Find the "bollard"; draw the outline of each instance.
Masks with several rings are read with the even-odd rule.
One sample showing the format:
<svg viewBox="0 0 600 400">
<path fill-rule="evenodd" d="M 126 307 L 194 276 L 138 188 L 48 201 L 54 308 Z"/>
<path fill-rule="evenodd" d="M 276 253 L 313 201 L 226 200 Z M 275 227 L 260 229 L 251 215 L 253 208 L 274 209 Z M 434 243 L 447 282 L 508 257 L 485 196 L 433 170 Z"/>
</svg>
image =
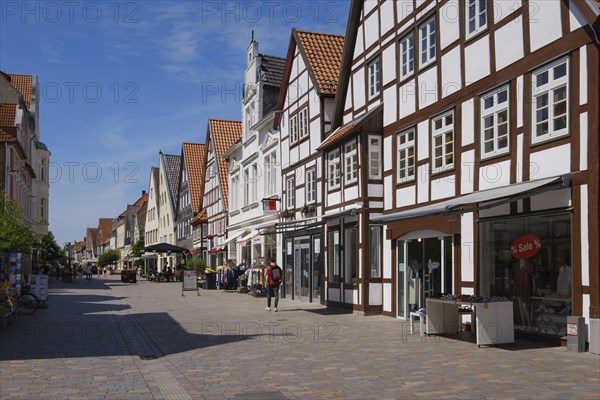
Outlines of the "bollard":
<svg viewBox="0 0 600 400">
<path fill-rule="evenodd" d="M 576 316 L 567 316 L 567 350 L 575 352 L 585 352 L 586 333 L 585 318 Z"/>
</svg>

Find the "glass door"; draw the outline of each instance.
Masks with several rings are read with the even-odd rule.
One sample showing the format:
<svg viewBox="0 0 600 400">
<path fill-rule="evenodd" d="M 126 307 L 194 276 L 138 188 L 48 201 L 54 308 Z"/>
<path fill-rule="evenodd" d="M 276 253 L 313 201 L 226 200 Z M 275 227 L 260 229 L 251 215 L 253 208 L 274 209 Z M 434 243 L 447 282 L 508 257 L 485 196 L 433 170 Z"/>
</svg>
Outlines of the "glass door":
<svg viewBox="0 0 600 400">
<path fill-rule="evenodd" d="M 284 296 L 292 299 L 293 287 L 294 278 L 293 280 L 294 263 L 293 241 L 291 238 L 285 240 L 285 262 L 283 268 L 285 272 L 284 281 Z"/>
<path fill-rule="evenodd" d="M 295 266 L 294 271 L 294 292 L 295 298 L 304 301 L 309 301 L 309 283 L 311 258 L 310 249 L 310 237 L 294 238 L 294 262 Z"/>
<path fill-rule="evenodd" d="M 316 303 L 320 303 L 321 299 L 321 281 L 322 273 L 321 273 L 323 266 L 322 259 L 323 259 L 321 251 L 321 235 L 313 235 L 313 248 L 312 255 L 313 253 L 312 268 L 312 290 L 311 294 L 312 296 L 311 301 Z"/>
</svg>

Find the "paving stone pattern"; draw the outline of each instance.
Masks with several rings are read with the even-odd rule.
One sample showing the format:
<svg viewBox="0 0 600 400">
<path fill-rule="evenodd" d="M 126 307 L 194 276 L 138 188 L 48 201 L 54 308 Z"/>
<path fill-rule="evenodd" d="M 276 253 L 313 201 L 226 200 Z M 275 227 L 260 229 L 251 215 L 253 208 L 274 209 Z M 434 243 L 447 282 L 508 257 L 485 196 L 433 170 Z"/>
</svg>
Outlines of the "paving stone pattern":
<svg viewBox="0 0 600 400">
<path fill-rule="evenodd" d="M 95 277 L 91 283 L 81 280 L 74 283 L 50 282 L 49 307 L 29 316 L 21 316 L 12 324 L 0 329 L 0 399 L 211 399 L 600 399 L 600 357 L 592 354 L 567 352 L 566 348 L 519 340 L 513 345 L 479 348 L 466 336 L 459 338 L 429 337 L 409 334 L 408 322 L 380 316 L 367 317 L 321 306 L 281 299 L 278 313 L 265 311 L 266 299 L 230 292 L 200 290 L 201 296 L 189 291 L 182 296 L 180 283 L 153 283 L 142 280 L 135 284 L 122 283 L 115 277 Z"/>
</svg>

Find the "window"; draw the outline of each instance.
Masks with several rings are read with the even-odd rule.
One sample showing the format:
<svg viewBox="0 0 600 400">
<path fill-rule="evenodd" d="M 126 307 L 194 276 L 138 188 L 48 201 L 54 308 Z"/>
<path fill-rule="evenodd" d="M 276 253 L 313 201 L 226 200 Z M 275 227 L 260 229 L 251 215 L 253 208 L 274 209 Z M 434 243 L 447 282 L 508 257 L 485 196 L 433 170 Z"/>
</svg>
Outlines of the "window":
<svg viewBox="0 0 600 400">
<path fill-rule="evenodd" d="M 369 248 L 370 276 L 372 278 L 381 278 L 381 265 L 382 231 L 382 226 L 370 226 Z"/>
<path fill-rule="evenodd" d="M 328 231 L 327 256 L 328 254 L 328 281 L 331 283 L 340 283 L 340 231 Z"/>
<path fill-rule="evenodd" d="M 295 201 L 294 196 L 295 192 L 294 183 L 294 178 L 288 178 L 286 182 L 286 208 L 289 209 L 294 209 L 295 207 Z"/>
<path fill-rule="evenodd" d="M 251 167 L 251 195 L 250 199 L 252 203 L 256 202 L 258 198 L 257 195 L 257 189 L 258 173 L 257 164 L 253 164 Z"/>
<path fill-rule="evenodd" d="M 345 178 L 345 183 L 347 184 L 356 182 L 358 177 L 358 160 L 357 143 L 355 142 L 345 144 L 344 149 Z"/>
<path fill-rule="evenodd" d="M 238 208 L 239 200 L 238 190 L 239 184 L 239 175 L 235 174 L 232 178 L 231 199 L 231 210 L 235 210 Z"/>
<path fill-rule="evenodd" d="M 41 176 L 40 178 L 42 182 L 45 182 L 45 175 L 46 165 L 46 161 L 47 160 L 43 159 L 41 161 Z"/>
<path fill-rule="evenodd" d="M 308 169 L 306 175 L 306 199 L 307 203 L 311 203 L 316 201 L 316 170 L 314 169 Z"/>
<path fill-rule="evenodd" d="M 276 194 L 277 190 L 276 184 L 277 172 L 277 160 L 276 153 L 273 152 L 265 156 L 265 165 L 264 163 L 265 171 L 265 196 Z"/>
<path fill-rule="evenodd" d="M 291 117 L 290 116 L 289 124 L 289 128 L 290 144 L 296 142 L 298 139 L 298 116 L 297 114 Z"/>
<path fill-rule="evenodd" d="M 509 91 L 508 86 L 504 86 L 481 97 L 481 156 L 483 158 L 509 152 L 509 132 L 508 119 L 509 121 L 508 99 Z"/>
<path fill-rule="evenodd" d="M 419 32 L 420 54 L 419 64 L 421 68 L 422 67 L 434 61 L 436 56 L 436 30 L 435 17 L 433 16 L 418 27 Z"/>
<path fill-rule="evenodd" d="M 250 203 L 251 179 L 251 172 L 249 168 L 248 168 L 244 170 L 244 201 L 243 205 L 246 206 Z"/>
<path fill-rule="evenodd" d="M 400 79 L 403 79 L 413 74 L 414 70 L 414 34 L 411 32 L 400 40 Z"/>
<path fill-rule="evenodd" d="M 454 125 L 453 110 L 437 117 L 432 120 L 432 145 L 433 172 L 440 172 L 454 167 L 454 144 Z"/>
<path fill-rule="evenodd" d="M 337 149 L 328 153 L 328 185 L 329 189 L 335 189 L 340 187 L 340 153 L 339 149 Z"/>
<path fill-rule="evenodd" d="M 568 94 L 569 90 L 568 85 L 569 63 L 567 58 L 563 58 L 537 71 L 532 74 L 532 142 L 536 143 L 551 139 L 568 134 L 568 129 L 567 124 L 569 112 L 568 100 Z"/>
<path fill-rule="evenodd" d="M 45 199 L 43 198 L 41 198 L 41 210 L 40 208 L 41 214 L 40 212 L 41 219 L 45 219 Z"/>
<path fill-rule="evenodd" d="M 357 228 L 355 227 L 344 229 L 344 283 L 349 284 L 356 284 L 357 282 Z"/>
<path fill-rule="evenodd" d="M 308 128 L 308 107 L 305 107 L 300 111 L 299 116 L 299 135 L 300 139 L 301 139 L 307 136 L 309 131 Z"/>
<path fill-rule="evenodd" d="M 381 144 L 382 139 L 377 136 L 368 136 L 369 144 L 369 179 L 381 179 Z"/>
<path fill-rule="evenodd" d="M 467 32 L 466 33 L 467 38 L 471 37 L 483 30 L 487 27 L 487 0 L 467 0 L 465 3 L 466 10 L 465 14 L 466 20 L 466 24 L 465 24 Z"/>
<path fill-rule="evenodd" d="M 368 91 L 369 89 L 368 95 L 369 99 L 370 99 L 380 94 L 380 62 L 378 58 L 368 64 Z"/>
<path fill-rule="evenodd" d="M 415 178 L 415 131 L 414 128 L 407 131 L 398 133 L 397 138 L 397 182 L 399 183 L 411 180 Z"/>
</svg>

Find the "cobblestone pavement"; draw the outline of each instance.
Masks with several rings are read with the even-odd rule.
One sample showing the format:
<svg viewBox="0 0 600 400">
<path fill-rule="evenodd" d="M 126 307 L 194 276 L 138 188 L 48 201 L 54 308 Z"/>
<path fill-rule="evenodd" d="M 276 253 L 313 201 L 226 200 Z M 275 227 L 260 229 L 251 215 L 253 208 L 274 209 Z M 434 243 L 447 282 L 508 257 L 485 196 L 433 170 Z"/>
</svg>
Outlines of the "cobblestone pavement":
<svg viewBox="0 0 600 400">
<path fill-rule="evenodd" d="M 567 352 L 566 348 L 519 340 L 514 345 L 479 348 L 471 341 L 409 334 L 408 322 L 380 316 L 365 317 L 319 306 L 282 299 L 277 313 L 265 310 L 266 299 L 231 292 L 213 291 L 187 292 L 182 296 L 180 283 L 122 283 L 116 276 L 72 283 L 51 282 L 49 306 L 0 329 L 0 399 L 329 399 L 598 399 L 600 391 L 600 357 L 592 354 Z"/>
</svg>

